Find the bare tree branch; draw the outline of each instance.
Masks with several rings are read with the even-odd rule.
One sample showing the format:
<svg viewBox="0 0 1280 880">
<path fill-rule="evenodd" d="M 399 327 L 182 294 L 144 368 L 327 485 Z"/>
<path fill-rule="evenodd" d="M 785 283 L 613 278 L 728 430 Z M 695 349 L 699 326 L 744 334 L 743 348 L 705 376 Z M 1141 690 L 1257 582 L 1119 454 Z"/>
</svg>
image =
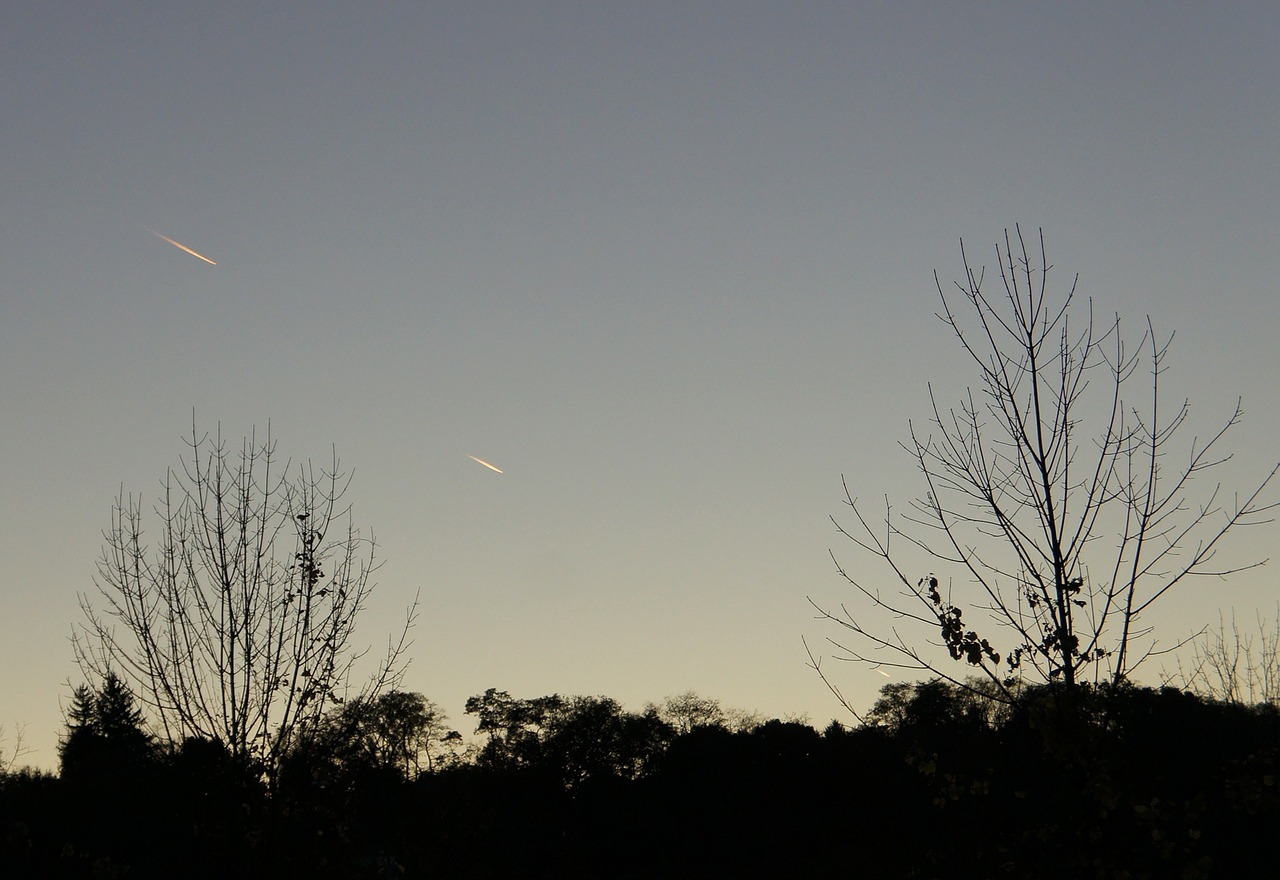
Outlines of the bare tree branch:
<svg viewBox="0 0 1280 880">
<path fill-rule="evenodd" d="M 1099 324 L 1091 302 L 1077 301 L 1077 277 L 1060 297 L 1051 294 L 1043 232 L 1034 252 L 1017 226 L 995 250 L 1002 296 L 991 296 L 983 289 L 984 269 L 972 265 L 961 242 L 963 280 L 949 293 L 935 272 L 941 318 L 978 371 L 979 380 L 952 410 L 941 406 L 931 385 L 928 431 L 911 424 L 905 448 L 923 477 L 924 494 L 898 515 L 885 500 L 884 518 L 870 522 L 844 483 L 845 503 L 854 514 L 848 530 L 833 518 L 839 534 L 882 567 L 893 586 L 884 590 L 834 559 L 838 574 L 858 592 L 861 611 L 815 609 L 850 635 L 853 644 L 834 643 L 844 660 L 883 665 L 887 655 L 903 666 L 958 682 L 945 661 L 961 661 L 998 686 L 996 693 L 1012 699 L 1016 683 L 1024 676 L 1046 681 L 1125 681 L 1147 658 L 1161 654 L 1142 615 L 1195 575 L 1221 577 L 1260 565 L 1263 561 L 1218 563 L 1216 556 L 1235 529 L 1269 522 L 1278 502 L 1269 495 L 1280 464 L 1227 506 L 1220 485 L 1201 486 L 1207 473 L 1230 459 L 1219 448 L 1243 415 L 1241 406 L 1203 443 L 1193 437 L 1179 467 L 1168 463 L 1190 413 L 1186 401 L 1165 412 L 1161 384 L 1172 337 L 1160 340 L 1149 318 L 1135 345 L 1127 345 L 1119 316 Z M 943 576 L 909 577 L 904 549 L 925 554 Z M 1002 652 L 993 646 L 998 632 L 1006 646 Z"/>
<path fill-rule="evenodd" d="M 1175 674 L 1166 674 L 1166 680 L 1215 700 L 1246 705 L 1265 703 L 1280 705 L 1280 605 L 1276 607 L 1275 616 L 1268 622 L 1259 611 L 1256 618 L 1256 630 L 1243 631 L 1233 612 L 1229 627 L 1220 614 L 1217 629 L 1204 629 L 1191 637 L 1196 641 L 1190 657 L 1185 664 L 1180 657 Z"/>
<path fill-rule="evenodd" d="M 334 452 L 326 467 L 280 461 L 269 428 L 263 442 L 252 433 L 234 450 L 220 434 L 198 435 L 194 424 L 181 470 L 167 473 L 153 512 L 158 521 L 154 547 L 144 537 L 142 499 L 122 491 L 114 507 L 95 581 L 100 609 L 86 594 L 79 597 L 85 620 L 72 635 L 76 658 L 86 676 L 102 676 L 111 668 L 126 680 L 165 739 L 199 737 L 220 741 L 231 753 L 257 763 L 270 776 L 293 741 L 320 721 L 327 708 L 347 700 L 354 666 L 364 653 L 353 649 L 356 623 L 372 592 L 377 544 L 356 529 L 344 497 L 351 481 Z M 367 698 L 397 686 L 403 672 L 417 605 L 415 598 L 400 634 L 388 641 L 387 652 L 361 696 Z"/>
<path fill-rule="evenodd" d="M 19 724 L 15 726 L 12 744 L 6 747 L 6 733 L 3 725 L 0 725 L 0 779 L 14 771 L 19 761 L 32 751 L 25 744 L 26 725 Z"/>
</svg>

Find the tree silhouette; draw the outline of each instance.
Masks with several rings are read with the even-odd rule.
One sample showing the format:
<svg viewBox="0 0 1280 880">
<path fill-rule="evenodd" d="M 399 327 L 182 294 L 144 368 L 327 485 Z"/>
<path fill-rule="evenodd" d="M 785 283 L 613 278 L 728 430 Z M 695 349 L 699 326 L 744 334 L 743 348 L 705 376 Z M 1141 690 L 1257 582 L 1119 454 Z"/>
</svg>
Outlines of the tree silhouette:
<svg viewBox="0 0 1280 880">
<path fill-rule="evenodd" d="M 25 726 L 18 725 L 13 736 L 12 745 L 6 745 L 7 738 L 4 726 L 0 724 L 0 778 L 14 771 L 18 761 L 29 752 L 25 744 Z"/>
<path fill-rule="evenodd" d="M 652 704 L 651 709 L 670 725 L 677 735 L 683 735 L 698 727 L 711 726 L 724 726 L 728 721 L 728 717 L 717 700 L 700 696 L 693 691 L 687 691 L 679 695 L 668 697 L 660 704 Z"/>
<path fill-rule="evenodd" d="M 1043 235 L 1034 253 L 1016 228 L 996 250 L 1002 291 L 989 295 L 961 245 L 964 278 L 949 295 L 934 273 L 944 321 L 977 371 L 980 383 L 953 408 L 942 407 L 930 386 L 931 415 L 927 427 L 912 423 L 905 446 L 923 478 L 925 494 L 898 516 L 885 499 L 883 518 L 870 517 L 845 482 L 844 493 L 854 524 L 837 530 L 886 568 L 894 587 L 884 587 L 836 561 L 838 573 L 856 590 L 864 607 L 829 609 L 815 602 L 821 618 L 841 626 L 847 637 L 833 641 L 841 658 L 935 675 L 964 684 L 947 661 L 959 661 L 993 683 L 1000 698 L 1012 700 L 1019 679 L 1064 682 L 1125 681 L 1156 647 L 1143 614 L 1193 576 L 1223 576 L 1261 563 L 1217 561 L 1224 537 L 1237 528 L 1265 522 L 1275 504 L 1263 498 L 1280 465 L 1241 496 L 1225 497 L 1218 484 L 1196 491 L 1209 472 L 1228 457 L 1218 449 L 1242 415 L 1240 404 L 1207 440 L 1192 438 L 1179 467 L 1170 463 L 1190 410 L 1185 402 L 1167 408 L 1161 384 L 1171 341 L 1158 339 L 1149 319 L 1135 345 L 1124 337 L 1119 316 L 1102 322 L 1077 296 L 1075 280 L 1062 296 L 1051 295 Z M 907 573 L 916 564 L 934 569 L 921 578 Z M 811 653 L 811 663 L 831 685 Z"/>
<path fill-rule="evenodd" d="M 505 772 L 530 771 L 555 779 L 560 785 L 572 789 L 589 780 L 640 778 L 650 771 L 675 733 L 652 706 L 643 713 L 627 713 L 615 699 L 603 697 L 553 695 L 529 699 L 512 698 L 508 692 L 490 688 L 483 694 L 468 698 L 465 711 L 478 717 L 476 732 L 489 736 L 478 756 L 480 765 Z"/>
<path fill-rule="evenodd" d="M 1256 631 L 1241 629 L 1233 613 L 1229 627 L 1220 614 L 1217 629 L 1207 629 L 1196 638 L 1190 656 L 1185 665 L 1179 660 L 1177 674 L 1169 677 L 1183 687 L 1214 699 L 1232 703 L 1252 704 L 1264 702 L 1280 706 L 1280 604 L 1273 619 L 1267 622 L 1259 612 L 1256 619 Z"/>
<path fill-rule="evenodd" d="M 579 696 L 570 699 L 562 709 L 548 718 L 541 745 L 542 760 L 565 786 L 572 789 L 590 780 L 633 780 L 649 774 L 673 737 L 672 728 L 653 710 L 637 713 L 625 712 L 617 701 L 606 697 Z"/>
<path fill-rule="evenodd" d="M 144 717 L 133 695 L 123 681 L 109 669 L 100 688 L 96 691 L 87 684 L 80 685 L 73 690 L 71 703 L 67 711 L 67 732 L 58 745 L 61 772 L 64 777 L 81 777 L 106 774 L 117 776 L 135 773 L 155 756 L 153 738 L 144 730 Z"/>
<path fill-rule="evenodd" d="M 341 472 L 335 453 L 328 468 L 279 460 L 269 429 L 263 443 L 252 433 L 234 450 L 220 437 L 198 436 L 194 424 L 180 472 L 169 471 L 155 513 L 160 522 L 154 549 L 145 538 L 142 499 L 122 494 L 113 510 L 96 582 L 105 612 L 81 596 L 85 620 L 73 638 L 77 661 L 88 676 L 117 671 L 130 685 L 166 740 L 174 743 L 190 737 L 217 740 L 237 759 L 253 761 L 270 777 L 290 744 L 346 698 L 354 662 L 362 655 L 353 646 L 354 626 L 373 589 L 374 541 L 357 531 L 343 500 L 351 478 Z M 416 601 L 398 638 L 389 639 L 386 655 L 362 692 L 370 698 L 395 685 L 401 672 Z"/>
<path fill-rule="evenodd" d="M 419 693 L 392 691 L 370 698 L 356 699 L 333 711 L 291 749 L 287 765 L 293 774 L 304 773 L 331 783 L 371 774 L 387 774 L 399 780 L 411 780 L 457 758 L 454 750 L 460 746 L 462 736 L 446 726 L 447 717 L 439 707 Z"/>
<path fill-rule="evenodd" d="M 836 876 L 851 869 L 876 877 L 1154 877 L 1266 876 L 1270 852 L 1246 842 L 1266 839 L 1280 816 L 1280 713 L 1271 705 L 1246 706 L 1131 685 L 1027 684 L 1016 704 L 997 704 L 973 693 L 993 686 L 978 679 L 959 685 L 940 680 L 886 685 L 866 724 L 851 728 L 832 723 L 821 735 L 807 724 L 770 719 L 745 730 L 703 723 L 678 736 L 652 709 L 632 714 L 608 697 L 515 698 L 496 689 L 474 699 L 498 742 L 523 743 L 520 760 L 475 763 L 466 759 L 409 779 L 403 762 L 431 704 L 419 695 L 393 692 L 363 709 L 349 703 L 330 711 L 322 730 L 345 714 L 356 746 L 345 746 L 334 774 L 291 775 L 305 750 L 290 751 L 274 789 L 219 741 L 192 738 L 158 749 L 138 773 L 113 759 L 58 778 L 25 769 L 0 779 L 0 877 L 173 877 L 257 876 L 360 877 L 410 876 L 541 877 Z M 76 688 L 66 714 L 74 735 L 134 739 L 140 717 L 120 684 Z"/>
<path fill-rule="evenodd" d="M 495 767 L 512 768 L 531 765 L 537 761 L 542 735 L 551 716 L 564 710 L 566 703 L 565 699 L 557 695 L 528 699 L 513 698 L 508 692 L 489 687 L 483 694 L 470 697 L 465 704 L 465 712 L 477 716 L 476 733 L 486 734 L 487 739 L 478 756 L 480 764 Z"/>
</svg>

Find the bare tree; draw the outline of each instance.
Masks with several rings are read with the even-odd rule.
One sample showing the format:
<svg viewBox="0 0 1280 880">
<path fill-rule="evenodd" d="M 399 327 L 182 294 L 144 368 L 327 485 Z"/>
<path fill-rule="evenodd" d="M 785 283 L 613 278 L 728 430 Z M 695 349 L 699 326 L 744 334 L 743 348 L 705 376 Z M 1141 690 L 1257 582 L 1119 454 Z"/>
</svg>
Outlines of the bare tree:
<svg viewBox="0 0 1280 880">
<path fill-rule="evenodd" d="M 1280 604 L 1274 619 L 1268 622 L 1259 611 L 1256 621 L 1256 632 L 1242 630 L 1233 613 L 1229 628 L 1221 616 L 1216 630 L 1206 630 L 1194 639 L 1190 656 L 1185 662 L 1180 657 L 1175 675 L 1166 676 L 1166 680 L 1213 699 L 1231 703 L 1251 705 L 1262 703 L 1280 704 Z"/>
<path fill-rule="evenodd" d="M 885 498 L 882 513 L 870 514 L 844 484 L 853 523 L 847 528 L 832 518 L 840 534 L 884 566 L 894 586 L 887 587 L 832 560 L 862 602 L 858 610 L 814 604 L 821 618 L 841 626 L 846 637 L 832 641 L 838 658 L 936 675 L 964 687 L 963 676 L 976 671 L 997 686 L 997 697 L 1013 701 L 1015 682 L 1024 679 L 1058 682 L 1123 681 L 1157 648 L 1143 614 L 1194 576 L 1222 577 L 1263 562 L 1223 563 L 1216 558 L 1225 538 L 1235 528 L 1263 523 L 1276 503 L 1263 497 L 1280 464 L 1244 495 L 1230 496 L 1206 476 L 1229 458 L 1218 448 L 1242 415 L 1241 403 L 1208 439 L 1192 438 L 1178 467 L 1168 464 L 1190 413 L 1186 402 L 1166 407 L 1160 386 L 1171 339 L 1158 339 L 1148 318 L 1135 345 L 1125 340 L 1119 316 L 1102 321 L 1076 295 L 1077 277 L 1063 295 L 1050 295 L 1043 232 L 1034 251 L 1017 228 L 996 249 L 1001 288 L 990 296 L 960 243 L 965 277 L 949 295 L 935 274 L 943 319 L 978 372 L 980 383 L 951 408 L 941 407 L 930 385 L 931 416 L 925 428 L 912 423 L 904 446 L 924 479 L 924 494 L 899 515 Z M 935 570 L 920 578 L 907 572 L 922 559 Z M 810 664 L 831 684 L 811 652 Z M 947 660 L 964 663 L 960 673 Z"/>
<path fill-rule="evenodd" d="M 31 752 L 25 745 L 26 725 L 16 725 L 12 745 L 6 750 L 5 744 L 7 736 L 3 725 L 0 725 L 0 779 L 12 772 L 16 769 L 18 761 Z"/>
<path fill-rule="evenodd" d="M 353 648 L 355 625 L 373 590 L 375 541 L 356 530 L 343 499 L 351 478 L 340 471 L 336 452 L 328 468 L 279 460 L 269 429 L 263 443 L 252 433 L 234 450 L 220 436 L 198 435 L 194 427 L 180 471 L 169 470 L 153 512 L 158 521 L 154 548 L 146 542 L 142 498 L 122 493 L 114 506 L 95 580 L 102 611 L 84 594 L 79 599 L 86 619 L 72 636 L 76 658 L 86 676 L 99 677 L 113 671 L 127 681 L 161 736 L 170 741 L 193 736 L 220 741 L 233 755 L 257 762 L 269 778 L 291 743 L 347 697 L 354 663 L 365 653 Z M 398 635 L 388 640 L 386 654 L 360 694 L 367 698 L 395 686 L 403 672 L 409 631 L 416 613 L 416 598 Z"/>
<path fill-rule="evenodd" d="M 679 735 L 686 734 L 698 727 L 724 727 L 728 716 L 718 701 L 711 698 L 704 698 L 690 690 L 678 695 L 666 697 L 661 704 L 648 704 L 645 711 L 653 711 Z"/>
<path fill-rule="evenodd" d="M 644 711 L 653 713 L 670 726 L 677 735 L 684 735 L 697 728 L 716 727 L 737 733 L 751 731 L 763 725 L 766 719 L 757 711 L 731 707 L 726 709 L 715 699 L 702 697 L 691 689 L 681 694 L 667 697 L 660 703 L 648 703 Z M 808 716 L 791 716 L 782 720 L 808 723 Z"/>
</svg>

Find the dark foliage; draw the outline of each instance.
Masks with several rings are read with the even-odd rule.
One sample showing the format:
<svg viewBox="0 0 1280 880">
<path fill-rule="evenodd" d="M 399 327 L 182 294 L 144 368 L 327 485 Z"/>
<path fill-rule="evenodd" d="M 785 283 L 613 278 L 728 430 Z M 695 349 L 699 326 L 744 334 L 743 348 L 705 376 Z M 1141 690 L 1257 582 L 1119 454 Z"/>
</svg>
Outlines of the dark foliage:
<svg viewBox="0 0 1280 880">
<path fill-rule="evenodd" d="M 606 784 L 611 780 L 633 780 L 647 775 L 674 735 L 672 727 L 652 708 L 641 714 L 625 712 L 616 701 L 605 697 L 563 697 L 556 695 L 531 699 L 514 699 L 506 691 L 488 690 L 482 695 L 468 699 L 465 711 L 478 717 L 476 732 L 489 736 L 479 755 L 479 765 L 494 770 L 523 770 L 548 777 L 569 790 L 592 784 Z"/>
<path fill-rule="evenodd" d="M 407 773 L 402 738 L 381 739 L 406 728 L 369 723 L 375 742 L 345 741 L 350 760 L 300 748 L 270 791 L 257 770 L 216 742 L 194 739 L 158 750 L 108 786 L 94 784 L 103 768 L 88 762 L 60 778 L 26 771 L 0 781 L 0 875 L 18 877 L 503 877 L 573 878 L 851 876 L 881 877 L 1198 878 L 1258 875 L 1268 865 L 1267 836 L 1280 820 L 1280 715 L 1274 707 L 1214 703 L 1174 689 L 1042 687 L 1026 691 L 1013 709 L 992 710 L 990 700 L 963 686 L 937 681 L 886 687 L 865 725 L 852 729 L 833 723 L 820 733 L 806 725 L 772 720 L 745 731 L 704 723 L 677 734 L 653 712 L 630 713 L 603 697 L 518 698 L 492 690 L 468 703 L 482 734 L 492 735 L 475 760 L 455 760 Z M 99 723 L 82 693 L 68 715 L 73 730 Z M 383 706 L 390 720 L 418 717 L 411 699 Z"/>
<path fill-rule="evenodd" d="M 71 704 L 67 712 L 68 730 L 59 747 L 61 773 L 64 778 L 84 781 L 96 776 L 97 784 L 115 784 L 132 774 L 143 772 L 154 756 L 152 740 L 143 728 L 143 716 L 131 692 L 115 672 L 107 671 L 100 689 L 95 690 L 83 684 L 73 691 Z"/>
</svg>

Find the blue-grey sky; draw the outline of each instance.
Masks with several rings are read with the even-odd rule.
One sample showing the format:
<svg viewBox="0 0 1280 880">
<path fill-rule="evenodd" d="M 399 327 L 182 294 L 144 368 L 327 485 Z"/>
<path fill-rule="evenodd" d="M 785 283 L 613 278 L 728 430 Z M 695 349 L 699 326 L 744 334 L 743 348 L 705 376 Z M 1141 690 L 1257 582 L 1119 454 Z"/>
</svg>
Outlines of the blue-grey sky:
<svg viewBox="0 0 1280 880">
<path fill-rule="evenodd" d="M 356 522 L 376 534 L 385 561 L 361 637 L 376 644 L 420 587 L 424 605 L 406 685 L 439 702 L 461 728 L 464 698 L 495 686 L 519 695 L 605 693 L 635 707 L 687 689 L 772 716 L 804 712 L 820 724 L 841 712 L 805 663 L 801 639 L 828 636 L 804 598 L 846 599 L 827 551 L 871 569 L 841 545 L 827 515 L 840 512 L 842 473 L 861 496 L 909 499 L 921 488 L 897 442 L 927 410 L 927 381 L 964 385 L 966 362 L 936 318 L 932 271 L 958 276 L 960 238 L 985 263 L 1005 226 L 1045 227 L 1051 260 L 1100 306 L 1177 333 L 1165 389 L 1193 401 L 1193 428 L 1226 418 L 1240 394 L 1248 415 L 1234 439 L 1233 480 L 1260 476 L 1276 456 L 1280 247 L 1280 8 L 1272 3 L 214 3 L 8 4 L 0 31 L 0 638 L 0 723 L 26 723 L 31 762 L 52 767 L 67 682 L 78 680 L 68 641 L 119 488 L 153 494 L 192 419 L 236 437 L 268 420 L 284 454 L 324 458 L 332 444 L 352 468 Z M 1170 641 L 1224 610 L 1274 607 L 1272 567 L 1228 582 L 1197 585 L 1165 607 Z M 831 670 L 854 703 L 868 705 L 885 679 L 864 669 Z M 1267 556 L 1275 527 L 1247 535 L 1236 549 Z M 213 267 L 152 236 L 150 228 L 218 261 Z"/>
</svg>

